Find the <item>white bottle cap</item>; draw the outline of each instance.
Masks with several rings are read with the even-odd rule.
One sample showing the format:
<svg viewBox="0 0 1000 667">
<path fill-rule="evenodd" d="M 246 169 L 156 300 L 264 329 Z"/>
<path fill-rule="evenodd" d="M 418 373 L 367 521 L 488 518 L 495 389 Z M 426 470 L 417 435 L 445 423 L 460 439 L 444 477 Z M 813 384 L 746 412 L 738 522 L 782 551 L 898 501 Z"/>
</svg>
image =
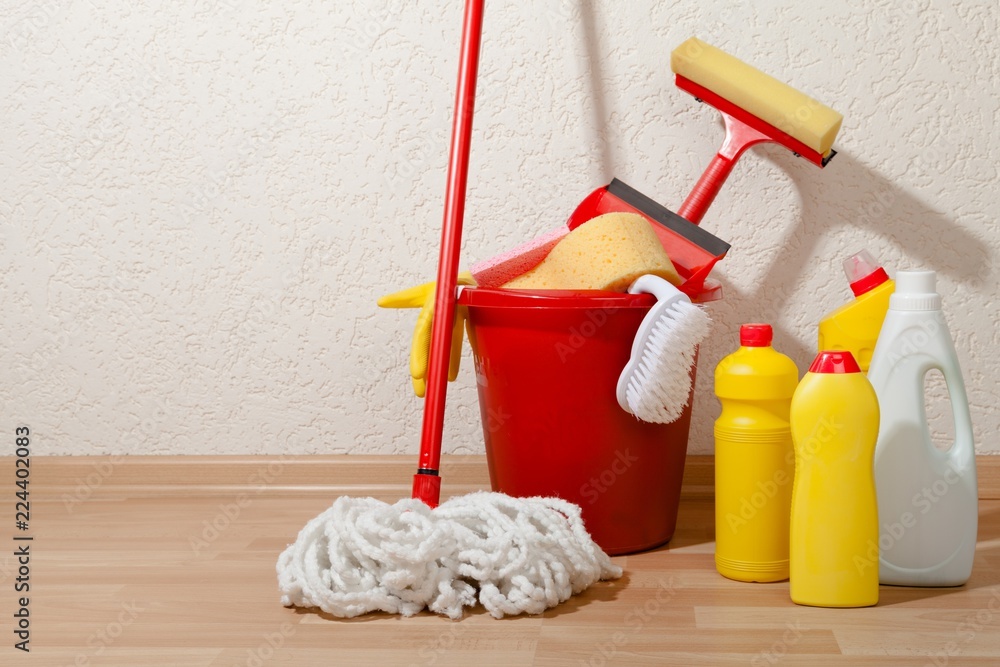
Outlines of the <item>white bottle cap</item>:
<svg viewBox="0 0 1000 667">
<path fill-rule="evenodd" d="M 890 298 L 890 308 L 894 310 L 913 311 L 924 311 L 937 310 L 941 308 L 941 297 L 936 291 L 936 272 L 926 270 L 901 270 L 896 273 L 895 291 Z"/>
</svg>

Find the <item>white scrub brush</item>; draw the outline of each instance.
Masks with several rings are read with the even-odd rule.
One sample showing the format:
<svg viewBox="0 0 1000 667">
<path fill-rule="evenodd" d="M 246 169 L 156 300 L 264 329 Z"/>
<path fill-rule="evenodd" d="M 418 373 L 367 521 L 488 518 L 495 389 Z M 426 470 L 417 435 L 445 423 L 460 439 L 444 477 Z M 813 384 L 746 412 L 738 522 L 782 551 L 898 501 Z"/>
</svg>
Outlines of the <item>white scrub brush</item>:
<svg viewBox="0 0 1000 667">
<path fill-rule="evenodd" d="M 628 288 L 629 293 L 652 293 L 658 301 L 649 311 L 640 325 L 633 343 L 630 359 L 621 373 L 617 386 L 617 398 L 621 408 L 646 422 L 669 423 L 679 418 L 688 402 L 692 385 L 691 370 L 694 363 L 697 347 L 707 334 L 711 323 L 706 313 L 669 282 L 655 275 L 643 275 Z"/>
</svg>

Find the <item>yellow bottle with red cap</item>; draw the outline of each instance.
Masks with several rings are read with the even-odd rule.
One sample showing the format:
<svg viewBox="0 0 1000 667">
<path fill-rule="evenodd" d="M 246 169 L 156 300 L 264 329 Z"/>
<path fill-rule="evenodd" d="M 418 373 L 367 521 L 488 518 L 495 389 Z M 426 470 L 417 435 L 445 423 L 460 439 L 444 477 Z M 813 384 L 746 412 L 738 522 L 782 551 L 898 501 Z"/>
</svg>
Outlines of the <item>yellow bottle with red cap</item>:
<svg viewBox="0 0 1000 667">
<path fill-rule="evenodd" d="M 862 372 L 867 373 L 878 337 L 889 307 L 890 297 L 896 286 L 886 272 L 867 251 L 861 251 L 844 261 L 843 266 L 856 299 L 825 316 L 819 324 L 818 350 L 845 350 L 851 352 Z"/>
<path fill-rule="evenodd" d="M 879 425 L 879 406 L 876 393 L 849 351 L 821 351 L 795 391 L 791 403 L 790 424 L 795 453 L 795 475 L 792 495 L 790 545 L 790 596 L 796 604 L 827 607 L 857 607 L 874 605 L 878 602 L 879 582 L 879 526 L 873 464 Z"/>
<path fill-rule="evenodd" d="M 731 579 L 750 582 L 784 581 L 789 576 L 789 522 L 794 459 L 789 424 L 790 400 L 798 382 L 798 371 L 792 359 L 772 348 L 773 330 L 768 324 L 745 324 L 740 329 L 740 349 L 721 360 L 715 371 L 715 392 L 723 409 L 715 424 L 715 468 L 716 566 L 719 573 Z"/>
</svg>

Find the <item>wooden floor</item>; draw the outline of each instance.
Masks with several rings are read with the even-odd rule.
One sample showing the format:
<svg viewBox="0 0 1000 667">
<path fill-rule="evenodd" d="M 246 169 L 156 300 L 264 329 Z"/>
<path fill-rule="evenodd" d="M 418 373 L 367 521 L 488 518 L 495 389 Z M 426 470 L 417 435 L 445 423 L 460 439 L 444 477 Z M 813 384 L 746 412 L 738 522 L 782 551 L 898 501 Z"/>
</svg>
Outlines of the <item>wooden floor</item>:
<svg viewBox="0 0 1000 667">
<path fill-rule="evenodd" d="M 705 489 L 711 474 L 710 461 L 690 461 L 677 533 L 669 547 L 616 559 L 627 571 L 621 580 L 601 584 L 541 616 L 495 620 L 478 610 L 457 623 L 428 613 L 408 619 L 379 614 L 343 621 L 312 611 L 288 609 L 279 605 L 275 575 L 275 558 L 305 522 L 327 506 L 336 495 L 374 495 L 389 500 L 406 495 L 412 461 L 371 457 L 307 459 L 172 459 L 133 457 L 121 459 L 37 458 L 32 461 L 30 530 L 14 531 L 14 490 L 3 503 L 0 555 L 0 609 L 3 619 L 0 665 L 230 667 L 340 665 L 488 666 L 741 665 L 1000 665 L 1000 500 L 981 500 L 978 549 L 972 581 L 958 589 L 882 588 L 878 607 L 840 610 L 799 607 L 790 602 L 787 583 L 759 585 L 734 583 L 719 576 L 713 567 L 712 502 Z M 30 568 L 30 655 L 14 650 L 10 624 L 18 596 L 13 589 L 18 567 L 14 553 L 13 533 L 32 536 Z M 444 468 L 446 496 L 485 485 L 484 459 L 468 456 Z M 2 485 L 14 487 L 12 461 L 0 458 Z"/>
</svg>

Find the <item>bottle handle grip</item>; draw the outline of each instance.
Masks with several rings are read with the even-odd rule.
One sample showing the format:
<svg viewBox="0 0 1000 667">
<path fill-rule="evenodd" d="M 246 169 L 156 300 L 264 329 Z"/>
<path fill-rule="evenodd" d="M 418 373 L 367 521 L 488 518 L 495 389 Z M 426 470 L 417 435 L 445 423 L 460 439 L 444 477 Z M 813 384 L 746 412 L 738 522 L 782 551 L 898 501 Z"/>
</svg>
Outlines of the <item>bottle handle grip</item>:
<svg viewBox="0 0 1000 667">
<path fill-rule="evenodd" d="M 955 443 L 948 453 L 952 459 L 968 457 L 969 462 L 974 465 L 975 450 L 974 437 L 969 409 L 965 383 L 958 364 L 957 355 L 951 353 L 949 363 L 936 365 L 944 376 L 948 392 L 955 432 Z"/>
</svg>

